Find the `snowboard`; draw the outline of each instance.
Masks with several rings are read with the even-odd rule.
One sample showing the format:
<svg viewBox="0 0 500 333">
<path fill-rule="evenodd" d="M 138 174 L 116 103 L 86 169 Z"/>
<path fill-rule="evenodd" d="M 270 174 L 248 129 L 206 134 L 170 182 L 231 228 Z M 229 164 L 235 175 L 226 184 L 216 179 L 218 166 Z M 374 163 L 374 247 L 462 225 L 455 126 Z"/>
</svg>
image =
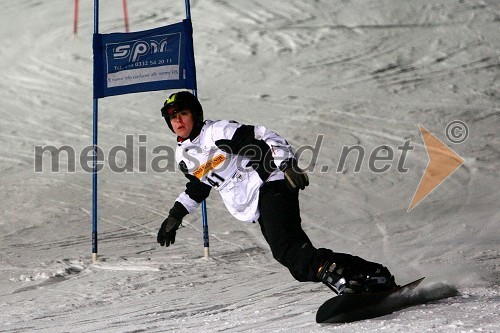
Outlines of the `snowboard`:
<svg viewBox="0 0 500 333">
<path fill-rule="evenodd" d="M 388 291 L 362 294 L 344 294 L 333 297 L 323 303 L 319 308 L 316 314 L 316 323 L 344 323 L 373 318 L 389 314 L 396 311 L 425 302 L 421 299 L 412 299 L 411 294 L 407 295 L 421 283 L 424 277 Z"/>
</svg>

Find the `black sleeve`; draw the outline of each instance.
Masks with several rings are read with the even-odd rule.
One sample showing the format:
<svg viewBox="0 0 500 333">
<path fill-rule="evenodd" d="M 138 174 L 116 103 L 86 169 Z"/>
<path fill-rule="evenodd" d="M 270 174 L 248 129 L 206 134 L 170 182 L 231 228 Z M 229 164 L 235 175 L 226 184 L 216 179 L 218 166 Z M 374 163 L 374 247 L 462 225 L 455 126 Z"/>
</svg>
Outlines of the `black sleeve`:
<svg viewBox="0 0 500 333">
<path fill-rule="evenodd" d="M 262 180 L 265 181 L 276 168 L 270 147 L 266 143 L 264 140 L 255 139 L 255 131 L 254 126 L 246 125 L 241 125 L 235 132 L 233 136 L 230 140 L 226 139 L 217 140 L 215 143 L 218 148 L 229 154 L 236 154 L 248 157 L 251 160 L 247 166 L 252 166 Z"/>
</svg>

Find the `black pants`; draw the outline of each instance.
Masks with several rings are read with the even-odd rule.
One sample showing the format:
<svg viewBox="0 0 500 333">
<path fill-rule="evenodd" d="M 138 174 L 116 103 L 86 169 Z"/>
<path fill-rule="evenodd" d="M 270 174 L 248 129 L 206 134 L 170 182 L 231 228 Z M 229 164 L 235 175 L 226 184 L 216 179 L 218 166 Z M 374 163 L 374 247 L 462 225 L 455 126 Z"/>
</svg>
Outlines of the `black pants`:
<svg viewBox="0 0 500 333">
<path fill-rule="evenodd" d="M 332 251 L 327 249 L 316 249 L 313 245 L 301 226 L 300 210 L 298 196 L 298 192 L 293 192 L 289 190 L 284 180 L 270 182 L 263 185 L 260 190 L 259 204 L 260 214 L 259 222 L 263 235 L 270 246 L 274 258 L 290 270 L 290 272 L 295 279 L 302 282 L 307 281 L 313 281 L 318 282 L 317 271 L 320 265 L 326 260 L 334 255 Z"/>
</svg>

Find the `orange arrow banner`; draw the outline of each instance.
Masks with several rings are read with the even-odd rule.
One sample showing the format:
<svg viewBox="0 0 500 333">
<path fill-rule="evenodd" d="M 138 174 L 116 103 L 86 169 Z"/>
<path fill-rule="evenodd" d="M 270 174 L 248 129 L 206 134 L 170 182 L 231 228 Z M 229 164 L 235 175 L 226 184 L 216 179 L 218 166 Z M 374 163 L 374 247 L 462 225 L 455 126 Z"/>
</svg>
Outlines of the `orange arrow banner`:
<svg viewBox="0 0 500 333">
<path fill-rule="evenodd" d="M 421 125 L 419 126 L 424 142 L 429 160 L 427 167 L 421 179 L 408 210 L 409 211 L 413 209 L 416 206 L 464 163 L 464 159 L 446 145 L 430 132 Z"/>
</svg>

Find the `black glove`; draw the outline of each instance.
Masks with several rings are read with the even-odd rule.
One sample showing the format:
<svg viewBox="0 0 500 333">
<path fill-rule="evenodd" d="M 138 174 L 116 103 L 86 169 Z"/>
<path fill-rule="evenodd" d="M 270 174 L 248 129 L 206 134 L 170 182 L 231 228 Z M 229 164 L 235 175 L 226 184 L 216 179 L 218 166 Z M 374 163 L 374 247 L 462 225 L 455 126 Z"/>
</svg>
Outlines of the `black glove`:
<svg viewBox="0 0 500 333">
<path fill-rule="evenodd" d="M 157 242 L 162 246 L 168 247 L 170 244 L 174 244 L 175 242 L 176 231 L 182 222 L 176 218 L 170 216 L 165 219 L 160 228 L 158 232 L 157 238 Z"/>
<path fill-rule="evenodd" d="M 307 174 L 303 170 L 298 167 L 297 159 L 290 159 L 285 161 L 281 164 L 280 168 L 285 174 L 285 178 L 290 189 L 294 191 L 299 189 L 304 190 L 309 184 L 309 180 Z"/>
</svg>

